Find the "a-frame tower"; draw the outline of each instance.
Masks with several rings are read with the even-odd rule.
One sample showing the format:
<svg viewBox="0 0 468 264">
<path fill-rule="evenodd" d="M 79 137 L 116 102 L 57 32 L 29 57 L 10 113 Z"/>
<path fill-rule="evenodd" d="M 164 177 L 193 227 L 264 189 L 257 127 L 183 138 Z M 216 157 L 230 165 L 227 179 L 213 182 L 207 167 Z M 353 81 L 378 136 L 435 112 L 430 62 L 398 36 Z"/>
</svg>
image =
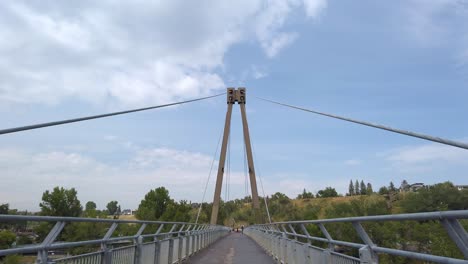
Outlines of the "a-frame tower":
<svg viewBox="0 0 468 264">
<path fill-rule="evenodd" d="M 247 157 L 250 182 L 252 194 L 252 199 L 253 209 L 256 221 L 259 221 L 260 217 L 259 203 L 255 171 L 250 138 L 245 106 L 246 102 L 246 88 L 227 88 L 227 106 L 228 106 L 226 115 L 222 145 L 220 155 L 215 191 L 214 195 L 211 219 L 211 224 L 217 224 L 222 184 L 223 180 L 226 156 L 227 146 L 229 137 L 232 111 L 233 105 L 237 102 L 240 106 L 242 121 L 245 146 Z"/>
</svg>

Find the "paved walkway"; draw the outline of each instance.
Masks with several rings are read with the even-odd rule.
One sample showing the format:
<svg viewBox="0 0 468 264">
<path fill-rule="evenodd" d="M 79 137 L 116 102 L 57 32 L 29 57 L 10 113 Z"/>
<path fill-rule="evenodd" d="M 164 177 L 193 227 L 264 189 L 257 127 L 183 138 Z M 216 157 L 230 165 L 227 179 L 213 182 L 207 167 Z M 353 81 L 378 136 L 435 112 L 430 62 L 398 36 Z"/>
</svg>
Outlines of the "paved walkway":
<svg viewBox="0 0 468 264">
<path fill-rule="evenodd" d="M 247 236 L 240 233 L 236 233 L 234 232 L 224 237 L 217 241 L 209 247 L 200 252 L 193 257 L 188 259 L 187 263 L 192 264 L 200 263 L 201 264 L 243 264 L 247 263 L 270 264 L 275 263 L 271 257 L 257 244 Z"/>
</svg>

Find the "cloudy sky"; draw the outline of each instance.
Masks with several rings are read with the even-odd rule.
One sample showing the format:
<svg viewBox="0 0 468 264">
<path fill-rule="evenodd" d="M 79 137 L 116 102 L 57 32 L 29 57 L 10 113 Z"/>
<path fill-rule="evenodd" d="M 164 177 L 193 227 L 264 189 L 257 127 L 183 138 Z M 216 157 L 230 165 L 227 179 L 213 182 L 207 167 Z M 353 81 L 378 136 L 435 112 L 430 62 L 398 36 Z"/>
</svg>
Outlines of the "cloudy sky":
<svg viewBox="0 0 468 264">
<path fill-rule="evenodd" d="M 260 96 L 302 106 L 460 141 L 468 142 L 468 103 L 468 0 L 347 1 L 327 0 L 242 1 L 134 1 L 127 3 L 112 1 L 90 1 L 68 2 L 42 1 L 4 1 L 0 3 L 0 100 L 1 128 L 5 128 L 172 102 L 223 92 L 227 86 L 248 87 L 247 107 L 258 172 L 262 178 L 266 195 L 279 191 L 294 197 L 305 188 L 314 192 L 331 185 L 344 194 L 351 178 L 373 183 L 375 189 L 392 181 L 399 185 L 401 181 L 432 183 L 449 180 L 457 184 L 468 184 L 468 151 L 458 149 L 275 106 L 254 98 Z M 136 208 L 146 192 L 158 186 L 167 186 L 173 198 L 200 201 L 223 124 L 226 106 L 224 96 L 186 105 L 74 124 L 0 136 L 0 203 L 9 203 L 12 208 L 38 210 L 42 192 L 55 186 L 75 187 L 83 204 L 92 199 L 103 209 L 109 200 L 118 200 L 123 208 Z M 235 107 L 232 123 L 230 195 L 222 198 L 236 198 L 246 195 L 241 124 L 239 110 Z M 212 200 L 214 180 L 212 176 L 206 200 Z"/>
</svg>

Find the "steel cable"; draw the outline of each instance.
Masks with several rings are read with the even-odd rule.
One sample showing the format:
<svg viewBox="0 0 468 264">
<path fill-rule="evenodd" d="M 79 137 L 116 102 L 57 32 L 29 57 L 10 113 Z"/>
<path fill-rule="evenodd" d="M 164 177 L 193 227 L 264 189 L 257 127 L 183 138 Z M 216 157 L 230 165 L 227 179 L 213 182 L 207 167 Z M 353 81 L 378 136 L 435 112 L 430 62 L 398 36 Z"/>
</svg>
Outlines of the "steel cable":
<svg viewBox="0 0 468 264">
<path fill-rule="evenodd" d="M 218 153 L 218 148 L 219 150 L 221 140 L 223 133 L 222 129 L 221 131 L 216 148 L 213 157 L 210 168 L 207 180 L 205 186 L 202 198 L 199 209 L 197 215 L 195 223 L 197 224 L 199 219 L 199 218 L 202 208 L 205 198 L 207 190 L 211 176 L 215 161 L 216 161 L 216 157 Z"/>
<path fill-rule="evenodd" d="M 397 129 L 386 126 L 375 124 L 369 122 L 357 120 L 326 113 L 321 112 L 300 107 L 287 104 L 255 96 L 255 98 L 275 104 L 291 108 L 324 116 L 342 120 L 362 125 L 380 129 L 392 132 L 422 139 L 443 144 L 460 148 L 468 150 L 468 144 L 464 143 L 432 136 L 413 132 L 404 130 Z"/>
<path fill-rule="evenodd" d="M 178 102 L 148 107 L 129 110 L 97 115 L 77 118 L 58 121 L 50 122 L 19 127 L 11 128 L 0 130 L 0 135 L 19 132 L 23 131 L 36 129 L 53 126 L 61 125 L 71 123 L 79 122 L 89 120 L 102 118 L 131 113 L 143 111 L 160 108 L 188 103 L 207 99 L 220 96 L 226 94 L 224 93 L 220 94 L 194 99 Z"/>
</svg>

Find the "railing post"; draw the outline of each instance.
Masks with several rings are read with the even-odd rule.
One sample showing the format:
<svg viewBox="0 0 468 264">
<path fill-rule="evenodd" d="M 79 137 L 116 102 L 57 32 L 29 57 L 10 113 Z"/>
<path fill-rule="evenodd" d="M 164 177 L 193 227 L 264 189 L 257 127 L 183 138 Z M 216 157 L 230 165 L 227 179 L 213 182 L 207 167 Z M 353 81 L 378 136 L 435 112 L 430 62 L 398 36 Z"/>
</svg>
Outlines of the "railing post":
<svg viewBox="0 0 468 264">
<path fill-rule="evenodd" d="M 154 240 L 155 245 L 154 260 L 154 264 L 159 264 L 160 262 L 160 249 L 161 247 L 160 242 L 157 238 L 156 236 Z"/>
<path fill-rule="evenodd" d="M 178 256 L 178 260 L 177 258 L 178 263 L 182 263 L 182 259 L 183 243 L 183 236 L 181 235 L 183 232 L 184 227 L 185 229 L 185 223 L 179 230 L 177 234 L 178 240 L 178 250 L 177 254 Z"/>
<path fill-rule="evenodd" d="M 171 236 L 169 239 L 168 257 L 168 264 L 172 264 L 173 262 L 173 252 L 174 244 L 174 240 Z"/>
<path fill-rule="evenodd" d="M 112 250 L 108 249 L 107 244 L 108 239 L 110 238 L 117 227 L 118 225 L 117 223 L 113 223 L 106 233 L 101 244 L 101 249 L 103 253 L 101 260 L 101 264 L 111 264 L 112 262 Z"/>
<path fill-rule="evenodd" d="M 368 245 L 365 246 L 359 249 L 359 253 L 360 263 L 363 264 L 372 264 L 377 263 L 379 262 L 375 260 L 373 256 L 374 254 L 371 249 Z"/>
<path fill-rule="evenodd" d="M 140 236 L 135 239 L 135 247 L 134 260 L 134 264 L 143 264 L 142 261 L 142 253 L 143 255 L 142 249 L 143 237 Z"/>
<path fill-rule="evenodd" d="M 190 247 L 191 245 L 190 240 L 192 236 L 191 235 L 191 231 L 192 225 L 190 225 L 186 231 L 184 235 L 185 237 L 185 241 L 186 245 L 185 250 L 186 248 L 185 257 L 187 260 L 190 254 Z M 193 245 L 193 242 L 192 243 Z"/>
<path fill-rule="evenodd" d="M 283 257 L 282 259 L 283 263 L 288 263 L 287 260 L 288 260 L 287 255 L 287 249 L 288 241 L 287 241 L 288 239 L 286 234 L 284 233 L 283 232 L 282 242 L 283 240 L 284 244 L 282 251 L 283 251 L 282 257 Z"/>
<path fill-rule="evenodd" d="M 360 223 L 361 222 L 352 222 L 352 224 L 359 236 L 363 241 L 363 242 L 367 245 L 359 249 L 360 259 L 362 264 L 377 264 L 378 262 L 378 255 L 374 252 L 373 252 L 372 248 L 374 244 Z"/>
<path fill-rule="evenodd" d="M 48 234 L 41 244 L 42 248 L 44 248 L 39 251 L 38 250 L 37 258 L 36 262 L 42 264 L 47 264 L 48 262 L 48 248 L 55 240 L 59 235 L 63 229 L 65 225 L 65 222 L 60 222 L 59 220 L 54 226 Z"/>
<path fill-rule="evenodd" d="M 466 259 L 468 259 L 468 235 L 466 231 L 457 219 L 445 219 L 447 218 L 440 220 L 443 226 L 452 240 L 457 246 L 463 254 Z"/>
<path fill-rule="evenodd" d="M 318 225 L 321 231 L 328 241 L 328 250 L 330 251 L 334 251 L 334 246 L 331 241 L 333 240 L 331 236 L 328 232 L 324 225 L 321 223 L 318 224 Z"/>
<path fill-rule="evenodd" d="M 193 232 L 192 230 L 192 241 L 191 245 L 192 251 L 191 249 L 192 254 L 190 255 L 193 255 L 196 251 L 196 240 L 198 229 L 200 227 L 195 227 Z"/>
<path fill-rule="evenodd" d="M 137 232 L 135 236 L 134 242 L 135 248 L 134 260 L 134 264 L 143 264 L 142 261 L 143 250 L 142 248 L 143 238 L 141 235 L 146 227 L 147 226 L 146 224 L 142 224 L 142 225 Z"/>
<path fill-rule="evenodd" d="M 158 228 L 155 234 L 154 235 L 155 250 L 154 255 L 154 264 L 159 264 L 160 262 L 160 256 L 161 244 L 159 239 L 158 241 L 158 235 L 161 231 L 164 226 L 164 224 L 161 224 Z"/>
</svg>

